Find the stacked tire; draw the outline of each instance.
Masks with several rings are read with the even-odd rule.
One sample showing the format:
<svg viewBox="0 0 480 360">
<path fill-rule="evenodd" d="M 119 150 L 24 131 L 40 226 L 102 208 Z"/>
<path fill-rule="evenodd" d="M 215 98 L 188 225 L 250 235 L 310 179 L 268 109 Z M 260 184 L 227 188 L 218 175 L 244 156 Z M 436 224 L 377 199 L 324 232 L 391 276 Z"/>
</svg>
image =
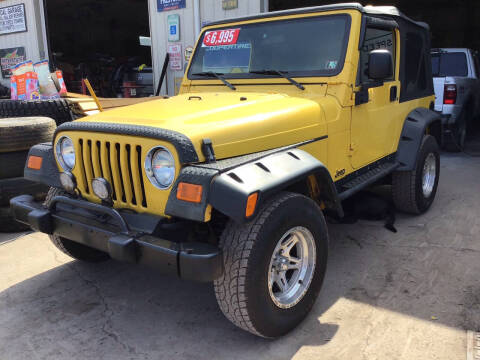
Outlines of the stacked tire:
<svg viewBox="0 0 480 360">
<path fill-rule="evenodd" d="M 28 117 L 35 116 L 44 116 L 53 119 L 57 125 L 74 120 L 74 116 L 68 101 L 64 99 L 54 99 L 52 100 L 35 100 L 31 101 L 11 100 L 0 100 L 0 118 Z"/>
<path fill-rule="evenodd" d="M 30 147 L 39 143 L 46 142 L 51 142 L 56 128 L 55 120 L 45 117 L 23 117 L 21 118 L 12 118 L 0 119 L 0 232 L 9 232 L 22 231 L 28 229 L 28 227 L 13 220 L 10 210 L 9 203 L 10 199 L 18 195 L 27 194 L 31 195 L 38 199 L 43 199 L 48 191 L 47 186 L 24 179 L 23 174 L 24 169 Z"/>
</svg>

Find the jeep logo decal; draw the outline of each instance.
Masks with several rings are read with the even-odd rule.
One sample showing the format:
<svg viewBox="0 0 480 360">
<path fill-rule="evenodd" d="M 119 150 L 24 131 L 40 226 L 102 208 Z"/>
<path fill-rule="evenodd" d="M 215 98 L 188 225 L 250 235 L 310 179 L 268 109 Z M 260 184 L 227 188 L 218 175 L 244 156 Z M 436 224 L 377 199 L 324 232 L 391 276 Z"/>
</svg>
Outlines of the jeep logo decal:
<svg viewBox="0 0 480 360">
<path fill-rule="evenodd" d="M 344 169 L 340 169 L 342 170 L 337 170 L 335 176 L 335 178 L 341 177 L 341 176 L 345 175 L 346 170 Z"/>
</svg>

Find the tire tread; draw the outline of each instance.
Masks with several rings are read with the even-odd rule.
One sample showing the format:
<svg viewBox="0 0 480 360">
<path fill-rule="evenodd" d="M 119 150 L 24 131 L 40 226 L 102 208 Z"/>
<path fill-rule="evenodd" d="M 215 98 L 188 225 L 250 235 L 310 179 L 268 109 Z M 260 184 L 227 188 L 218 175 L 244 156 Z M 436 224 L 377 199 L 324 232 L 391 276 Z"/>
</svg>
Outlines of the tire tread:
<svg viewBox="0 0 480 360">
<path fill-rule="evenodd" d="M 58 249 L 64 253 L 69 256 L 74 257 L 65 247 L 62 242 L 60 237 L 54 235 L 50 235 L 49 237 L 51 241 Z M 57 196 L 63 195 L 67 194 L 62 190 L 57 188 L 51 188 L 46 197 L 44 205 L 45 204 L 49 204 L 54 197 Z"/>
<path fill-rule="evenodd" d="M 423 196 L 417 186 L 417 182 L 422 180 L 418 177 L 422 175 L 423 167 L 418 163 L 419 159 L 424 159 L 426 152 L 429 147 L 438 157 L 438 145 L 435 138 L 430 135 L 425 135 L 421 143 L 417 156 L 417 163 L 412 171 L 397 171 L 392 174 L 392 196 L 395 207 L 399 210 L 411 214 L 418 215 L 428 210 L 435 196 L 438 183 L 438 177 L 436 180 L 437 182 L 434 188 L 434 192 L 429 201 L 427 205 Z"/>
<path fill-rule="evenodd" d="M 37 100 L 33 101 L 15 100 L 0 100 L 0 118 L 22 117 L 27 116 L 46 116 L 54 119 L 57 125 L 74 120 L 74 116 L 68 100 L 64 99 L 52 99 L 50 100 Z"/>
<path fill-rule="evenodd" d="M 83 245 L 61 237 L 57 235 L 49 235 L 50 240 L 54 245 L 56 247 L 65 254 L 73 258 L 84 261 L 89 262 L 100 262 L 109 259 L 109 255 L 93 248 Z M 51 188 L 47 195 L 45 200 L 44 205 L 48 206 L 48 205 L 52 200 L 55 196 L 63 195 L 68 196 L 68 195 L 64 190 L 57 188 Z M 64 245 L 67 244 L 71 243 L 72 244 L 69 246 Z"/>
<path fill-rule="evenodd" d="M 27 150 L 34 145 L 44 142 L 51 142 L 56 129 L 56 125 L 53 119 L 45 117 L 40 117 L 29 117 L 0 119 L 0 153 L 6 153 Z"/>
<path fill-rule="evenodd" d="M 417 204 L 415 200 L 415 190 L 416 172 L 414 169 L 413 171 L 399 172 L 394 173 L 392 181 L 392 190 L 393 200 L 396 208 L 404 212 L 418 214 L 419 210 Z"/>
<path fill-rule="evenodd" d="M 270 203 L 261 211 L 260 215 L 250 223 L 245 225 L 229 222 L 221 236 L 220 245 L 224 252 L 224 274 L 218 279 L 214 281 L 215 294 L 221 310 L 226 317 L 233 323 L 239 327 L 258 336 L 265 337 L 255 327 L 247 311 L 247 296 L 245 290 L 247 265 L 250 253 L 256 241 L 261 228 L 271 213 L 287 200 L 298 195 L 293 193 L 284 193 L 275 200 Z"/>
</svg>

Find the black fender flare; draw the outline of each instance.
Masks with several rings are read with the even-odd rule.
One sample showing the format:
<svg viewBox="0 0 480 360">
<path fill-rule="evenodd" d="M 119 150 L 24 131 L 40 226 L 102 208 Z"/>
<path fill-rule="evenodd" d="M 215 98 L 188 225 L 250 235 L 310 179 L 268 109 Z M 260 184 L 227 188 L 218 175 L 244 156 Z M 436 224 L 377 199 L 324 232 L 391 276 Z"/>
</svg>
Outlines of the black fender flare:
<svg viewBox="0 0 480 360">
<path fill-rule="evenodd" d="M 441 127 L 441 118 L 440 114 L 426 108 L 417 108 L 410 112 L 405 120 L 399 142 L 396 158 L 400 165 L 397 171 L 410 171 L 414 169 L 417 161 L 417 157 L 423 137 L 426 132 L 427 128 L 436 122 L 438 122 Z"/>
<path fill-rule="evenodd" d="M 210 185 L 209 198 L 208 202 L 216 209 L 236 222 L 243 223 L 254 217 L 263 202 L 276 193 L 299 181 L 306 180 L 311 174 L 315 176 L 321 192 L 321 200 L 325 202 L 326 207 L 335 211 L 341 216 L 343 216 L 342 206 L 332 179 L 325 165 L 308 153 L 299 149 L 291 149 L 274 154 L 249 163 L 238 166 L 215 177 Z M 248 197 L 258 192 L 258 198 L 254 214 L 248 218 L 245 216 Z"/>
<path fill-rule="evenodd" d="M 30 149 L 25 166 L 24 171 L 24 177 L 29 180 L 37 182 L 53 187 L 62 188 L 59 175 L 60 175 L 54 155 L 52 143 L 42 143 L 34 146 Z M 32 155 L 37 156 L 42 158 L 41 168 L 38 170 L 28 168 L 28 160 Z"/>
</svg>

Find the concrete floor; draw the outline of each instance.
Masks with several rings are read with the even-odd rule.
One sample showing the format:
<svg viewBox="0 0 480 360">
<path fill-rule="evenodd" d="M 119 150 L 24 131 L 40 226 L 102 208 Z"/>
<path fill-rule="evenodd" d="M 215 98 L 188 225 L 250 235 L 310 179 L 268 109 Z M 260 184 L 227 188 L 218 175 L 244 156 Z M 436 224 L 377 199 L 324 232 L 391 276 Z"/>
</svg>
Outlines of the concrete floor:
<svg viewBox="0 0 480 360">
<path fill-rule="evenodd" d="M 312 312 L 299 328 L 283 338 L 273 341 L 257 338 L 236 328 L 223 317 L 217 306 L 211 285 L 186 282 L 152 272 L 148 269 L 114 262 L 92 265 L 73 261 L 55 249 L 46 236 L 40 234 L 0 235 L 0 359 L 313 359 L 466 359 L 466 330 L 480 331 L 480 159 L 460 154 L 442 155 L 442 172 L 437 199 L 428 214 L 418 217 L 398 215 L 396 235 L 384 229 L 381 223 L 363 221 L 350 225 L 329 225 L 331 248 L 328 271 L 322 292 Z"/>
</svg>

